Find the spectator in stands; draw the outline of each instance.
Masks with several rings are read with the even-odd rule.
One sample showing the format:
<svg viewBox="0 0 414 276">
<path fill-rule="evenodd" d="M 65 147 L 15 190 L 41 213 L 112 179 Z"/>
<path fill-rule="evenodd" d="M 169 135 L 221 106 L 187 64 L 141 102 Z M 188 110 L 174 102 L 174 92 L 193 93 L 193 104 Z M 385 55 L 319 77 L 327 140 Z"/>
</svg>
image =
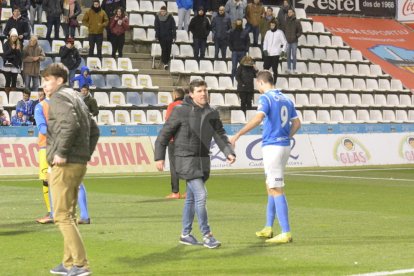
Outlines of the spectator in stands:
<svg viewBox="0 0 414 276">
<path fill-rule="evenodd" d="M 213 18 L 211 26 L 213 34 L 213 38 L 215 46 L 215 56 L 214 54 L 215 59 L 219 59 L 218 58 L 219 51 L 221 51 L 221 55 L 222 59 L 226 59 L 226 52 L 229 42 L 228 43 L 229 38 L 229 34 L 232 29 L 231 21 L 225 12 L 225 6 L 220 6 L 218 10 L 218 15 Z"/>
<path fill-rule="evenodd" d="M 28 20 L 28 12 L 30 8 L 30 0 L 10 0 L 10 5 L 13 11 L 16 9 L 19 9 L 22 17 L 26 20 Z"/>
<path fill-rule="evenodd" d="M 89 88 L 89 86 L 85 84 L 85 85 L 82 86 L 80 92 L 81 96 L 93 117 L 98 116 L 99 112 L 99 110 L 96 99 L 91 95 Z"/>
<path fill-rule="evenodd" d="M 295 14 L 295 12 L 293 8 L 289 8 L 288 13 L 288 18 L 286 22 L 285 37 L 286 35 L 287 45 L 287 58 L 288 72 L 291 72 L 296 73 L 296 61 L 297 61 L 296 57 L 297 51 L 298 39 L 302 34 L 302 27 L 300 21 L 296 19 Z"/>
<path fill-rule="evenodd" d="M 20 110 L 22 111 L 24 116 L 26 116 L 27 120 L 31 122 L 35 121 L 34 120 L 34 110 L 35 106 L 33 101 L 30 99 L 31 93 L 31 91 L 30 90 L 25 88 L 23 91 L 23 99 L 17 102 L 16 109 L 16 110 Z"/>
<path fill-rule="evenodd" d="M 112 47 L 112 57 L 116 59 L 116 54 L 118 51 L 118 57 L 122 57 L 123 55 L 123 49 L 125 42 L 125 34 L 126 32 L 129 28 L 129 21 L 128 17 L 122 7 L 115 10 L 115 15 L 111 18 L 110 23 L 110 29 L 112 36 L 112 41 L 111 39 Z"/>
<path fill-rule="evenodd" d="M 78 81 L 78 83 L 79 87 L 83 87 L 86 85 L 90 87 L 93 84 L 92 79 L 89 73 L 90 73 L 89 68 L 86 66 L 82 66 L 81 68 L 80 75 L 77 76 L 70 80 L 73 84 L 74 81 Z"/>
<path fill-rule="evenodd" d="M 29 8 L 30 14 L 30 24 L 33 31 L 34 25 L 35 21 L 37 25 L 42 23 L 42 19 L 43 5 L 42 7 L 43 0 L 30 0 L 30 10 Z"/>
<path fill-rule="evenodd" d="M 114 17 L 112 16 L 116 15 L 116 10 L 120 8 L 122 8 L 125 12 L 126 8 L 126 0 L 102 0 L 101 8 L 107 13 L 108 18 Z M 111 42 L 113 37 L 112 34 L 109 23 L 106 28 L 107 34 L 107 40 Z"/>
<path fill-rule="evenodd" d="M 219 10 L 221 6 L 225 6 L 227 2 L 226 0 L 211 0 L 207 3 L 209 4 L 208 9 L 208 10 L 212 12 L 212 19 L 219 14 Z"/>
<path fill-rule="evenodd" d="M 264 60 L 264 69 L 269 70 L 271 66 L 273 73 L 273 78 L 275 84 L 278 76 L 278 68 L 280 55 L 283 55 L 286 50 L 287 46 L 287 42 L 285 36 L 283 32 L 277 28 L 277 23 L 275 20 L 270 22 L 270 29 L 266 33 L 263 46 Z"/>
<path fill-rule="evenodd" d="M 75 78 L 75 74 L 77 69 L 81 63 L 81 57 L 76 47 L 74 47 L 74 39 L 72 38 L 68 38 L 65 45 L 60 47 L 59 54 L 61 58 L 61 62 L 68 68 L 69 72 L 69 78 L 70 86 L 73 87 L 73 81 L 71 81 Z"/>
<path fill-rule="evenodd" d="M 10 120 L 9 122 L 8 118 L 4 112 L 4 110 L 2 109 L 0 109 L 0 126 L 10 126 Z"/>
<path fill-rule="evenodd" d="M 282 5 L 279 10 L 277 17 L 279 29 L 285 32 L 286 28 L 286 22 L 288 18 L 288 12 L 289 8 L 292 8 L 288 0 L 284 0 Z"/>
<path fill-rule="evenodd" d="M 182 197 L 179 192 L 179 178 L 176 171 L 175 162 L 174 147 L 175 149 L 174 142 L 174 137 L 171 138 L 167 147 L 168 151 L 169 162 L 170 168 L 171 183 L 172 193 L 165 197 L 171 199 L 176 199 L 185 198 L 185 193 Z M 167 121 L 173 111 L 174 107 L 181 104 L 184 98 L 185 93 L 184 89 L 180 88 L 175 88 L 173 91 L 173 95 L 174 101 L 168 105 L 165 117 L 165 121 Z"/>
<path fill-rule="evenodd" d="M 7 94 L 11 91 L 16 89 L 17 75 L 21 72 L 22 58 L 22 48 L 20 40 L 18 39 L 18 35 L 17 30 L 13 28 L 9 34 L 9 38 L 5 42 L 3 46 L 3 60 L 4 64 L 3 69 L 6 81 L 5 87 L 5 91 Z"/>
<path fill-rule="evenodd" d="M 237 87 L 237 92 L 241 101 L 241 109 L 245 114 L 247 109 L 251 109 L 254 92 L 254 80 L 258 71 L 255 66 L 254 61 L 250 56 L 244 56 L 241 60 L 238 68 L 236 73 Z"/>
<path fill-rule="evenodd" d="M 104 28 L 109 24 L 109 20 L 107 15 L 105 11 L 101 8 L 99 0 L 93 0 L 92 7 L 84 14 L 82 22 L 88 28 L 89 32 L 89 55 L 90 57 L 94 56 L 95 44 L 97 48 L 97 57 L 102 59 L 102 54 L 103 32 Z"/>
<path fill-rule="evenodd" d="M 247 5 L 247 1 L 245 0 L 228 0 L 225 6 L 225 10 L 226 12 L 229 16 L 231 20 L 233 26 L 234 28 L 236 24 L 236 20 L 245 18 L 245 12 Z"/>
<path fill-rule="evenodd" d="M 12 117 L 11 122 L 11 126 L 26 126 L 31 125 L 27 118 L 24 114 L 22 110 L 18 109 L 16 109 L 16 114 L 13 116 Z"/>
<path fill-rule="evenodd" d="M 65 38 L 71 37 L 74 38 L 75 36 L 75 32 L 79 25 L 77 18 L 81 13 L 81 7 L 78 1 L 79 0 L 63 0 L 62 7 L 63 7 L 63 11 L 62 26 L 64 32 Z"/>
<path fill-rule="evenodd" d="M 229 39 L 229 45 L 230 49 L 232 52 L 232 78 L 234 79 L 236 72 L 237 66 L 240 61 L 247 53 L 249 49 L 250 41 L 250 39 L 247 31 L 243 29 L 242 23 L 242 19 L 237 19 L 235 24 L 235 28 L 231 31 Z M 232 1 L 234 0 L 229 0 Z"/>
<path fill-rule="evenodd" d="M 207 42 L 207 38 L 210 32 L 211 28 L 210 21 L 205 15 L 204 8 L 200 7 L 198 10 L 197 15 L 191 19 L 189 26 L 189 30 L 193 35 L 193 45 L 194 57 L 198 62 L 200 59 L 204 59 Z"/>
<path fill-rule="evenodd" d="M 43 11 L 45 11 L 47 20 L 47 30 L 46 39 L 50 41 L 51 41 L 51 38 L 52 28 L 54 28 L 54 39 L 57 40 L 59 39 L 59 33 L 61 18 L 61 16 L 63 13 L 61 2 L 56 0 L 43 0 Z"/>
<path fill-rule="evenodd" d="M 179 177 L 187 181 L 187 195 L 183 213 L 182 228 L 180 243 L 187 245 L 199 245 L 198 241 L 191 233 L 195 215 L 197 215 L 198 223 L 201 232 L 203 236 L 203 245 L 208 248 L 217 248 L 222 244 L 214 238 L 209 225 L 206 204 L 207 197 L 206 182 L 208 180 L 210 172 L 210 145 L 213 137 L 218 146 L 223 153 L 229 164 L 234 163 L 236 159 L 234 151 L 230 144 L 224 128 L 217 110 L 210 107 L 208 103 L 208 94 L 207 85 L 204 80 L 197 79 L 190 82 L 190 94 L 184 98 L 182 105 L 174 110 L 160 131 L 155 143 L 154 159 L 158 170 L 163 172 L 165 160 L 165 152 L 172 136 L 175 140 L 175 154 L 176 170 Z"/>
<path fill-rule="evenodd" d="M 248 4 L 246 10 L 246 17 L 247 21 L 246 28 L 248 31 L 253 33 L 253 47 L 258 47 L 259 27 L 260 21 L 263 15 L 264 13 L 265 15 L 265 10 L 261 2 L 261 0 L 253 0 L 253 2 Z"/>
<path fill-rule="evenodd" d="M 176 2 L 178 10 L 178 24 L 177 29 L 180 30 L 184 30 L 188 31 L 188 27 L 190 20 L 191 10 L 193 7 L 193 0 L 176 0 Z"/>
<path fill-rule="evenodd" d="M 161 61 L 163 64 L 165 70 L 167 70 L 169 65 L 168 65 L 170 60 L 171 52 L 172 45 L 176 38 L 176 26 L 175 21 L 172 15 L 167 12 L 166 6 L 162 6 L 158 14 L 156 15 L 154 24 L 155 28 L 155 37 L 159 42 L 162 50 L 161 57 Z"/>
<path fill-rule="evenodd" d="M 261 44 L 263 48 L 263 44 L 266 32 L 270 29 L 270 22 L 273 20 L 275 20 L 275 18 L 273 15 L 273 10 L 271 7 L 267 7 L 266 13 L 262 16 L 259 26 L 259 30 L 261 35 Z"/>
<path fill-rule="evenodd" d="M 45 60 L 45 54 L 42 48 L 38 45 L 38 41 L 37 36 L 32 36 L 29 41 L 28 45 L 24 47 L 23 52 L 23 71 L 25 86 L 30 91 L 38 91 L 39 86 L 40 64 L 41 61 Z"/>
<path fill-rule="evenodd" d="M 13 12 L 13 15 L 8 19 L 4 28 L 3 34 L 6 36 L 9 36 L 12 29 L 14 29 L 17 31 L 19 40 L 20 40 L 20 44 L 23 45 L 24 38 L 25 39 L 29 39 L 30 37 L 30 28 L 29 24 L 26 19 L 24 19 L 21 15 L 19 8 L 15 8 Z"/>
<path fill-rule="evenodd" d="M 194 14 L 197 14 L 199 9 L 201 8 L 208 7 L 209 5 L 209 3 L 207 3 L 211 0 L 193 0 L 193 10 Z"/>
</svg>

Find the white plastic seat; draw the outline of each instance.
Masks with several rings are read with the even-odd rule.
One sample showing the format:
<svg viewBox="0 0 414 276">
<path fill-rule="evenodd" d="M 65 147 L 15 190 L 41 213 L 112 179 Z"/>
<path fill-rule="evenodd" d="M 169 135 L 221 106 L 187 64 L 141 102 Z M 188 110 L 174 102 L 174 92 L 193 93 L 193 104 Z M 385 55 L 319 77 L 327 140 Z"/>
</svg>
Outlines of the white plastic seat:
<svg viewBox="0 0 414 276">
<path fill-rule="evenodd" d="M 371 64 L 370 67 L 370 71 L 372 76 L 382 76 L 383 74 L 382 70 L 380 66 L 375 64 Z"/>
<path fill-rule="evenodd" d="M 103 125 L 113 125 L 114 123 L 114 117 L 112 111 L 108 110 L 100 110 L 99 114 L 98 115 L 98 124 Z"/>
<path fill-rule="evenodd" d="M 399 121 L 406 122 L 410 119 L 408 119 L 407 111 L 405 110 L 396 110 L 395 112 L 396 120 Z"/>
<path fill-rule="evenodd" d="M 101 61 L 102 69 L 105 70 L 109 70 L 114 71 L 118 70 L 117 65 L 115 59 L 111 57 L 112 58 L 104 57 L 106 58 L 102 58 L 102 63 Z"/>
<path fill-rule="evenodd" d="M 315 59 L 314 58 L 314 57 L 312 49 L 308 48 L 302 48 L 300 52 L 301 52 L 301 55 L 302 59 L 309 60 Z"/>
<path fill-rule="evenodd" d="M 142 28 L 133 27 L 133 40 L 147 41 L 147 34 L 146 29 Z M 132 13 L 131 16 L 133 15 Z M 140 26 L 142 25 L 141 23 Z"/>
<path fill-rule="evenodd" d="M 338 78 L 329 78 L 328 81 L 328 86 L 330 90 L 341 90 L 341 84 Z"/>
<path fill-rule="evenodd" d="M 343 112 L 340 110 L 331 110 L 330 116 L 331 120 L 332 123 L 336 123 L 343 122 L 344 120 Z"/>
<path fill-rule="evenodd" d="M 398 107 L 400 104 L 399 98 L 397 94 L 387 94 L 387 96 L 386 105 L 389 106 Z"/>
<path fill-rule="evenodd" d="M 293 94 L 289 93 L 285 93 L 285 96 L 289 98 L 294 104 L 296 103 L 295 96 Z"/>
<path fill-rule="evenodd" d="M 179 48 L 180 48 L 180 54 L 178 54 L 182 57 L 193 57 L 194 55 L 193 47 L 191 45 L 185 44 L 181 44 Z"/>
<path fill-rule="evenodd" d="M 297 90 L 295 89 L 300 90 L 302 87 L 301 80 L 298 78 L 289 78 L 289 90 Z"/>
<path fill-rule="evenodd" d="M 321 63 L 321 74 L 324 75 L 332 75 L 333 73 L 333 67 L 331 63 Z"/>
<path fill-rule="evenodd" d="M 213 64 L 214 70 L 214 72 L 218 72 L 220 73 L 227 74 L 228 72 L 227 63 L 225 61 L 219 60 L 215 60 Z"/>
<path fill-rule="evenodd" d="M 344 50 L 340 49 L 338 52 L 338 56 L 339 60 L 348 61 L 351 59 L 350 52 L 348 50 Z"/>
<path fill-rule="evenodd" d="M 317 35 L 313 35 L 309 34 L 307 36 L 307 45 L 310 46 L 318 46 L 319 44 L 319 40 Z"/>
<path fill-rule="evenodd" d="M 337 104 L 336 105 L 335 95 L 331 93 L 323 93 L 322 101 L 323 105 L 332 106 L 336 106 Z"/>
<path fill-rule="evenodd" d="M 219 76 L 218 80 L 218 84 L 220 89 L 233 90 L 235 89 L 233 85 L 233 83 L 231 77 L 225 76 Z"/>
<path fill-rule="evenodd" d="M 106 81 L 107 87 L 113 88 L 117 88 L 122 86 L 121 78 L 116 74 L 107 74 L 106 77 Z"/>
<path fill-rule="evenodd" d="M 309 96 L 309 101 L 310 105 L 321 106 L 325 105 L 323 103 L 321 94 L 317 93 L 311 93 Z"/>
<path fill-rule="evenodd" d="M 154 11 L 158 12 L 161 8 L 161 7 L 166 6 L 165 2 L 163 1 L 153 1 L 153 11 Z"/>
<path fill-rule="evenodd" d="M 109 95 L 110 100 L 110 104 L 113 105 L 126 105 L 125 96 L 122 92 L 110 92 L 110 97 Z"/>
<path fill-rule="evenodd" d="M 315 86 L 317 90 L 328 90 L 329 88 L 328 83 L 326 78 L 315 78 Z"/>
<path fill-rule="evenodd" d="M 335 49 L 327 49 L 326 52 L 326 57 L 328 60 L 337 61 L 339 59 L 337 50 Z"/>
<path fill-rule="evenodd" d="M 304 9 L 300 8 L 295 8 L 295 15 L 297 19 L 306 19 L 307 15 L 306 17 L 306 13 Z"/>
<path fill-rule="evenodd" d="M 132 67 L 132 62 L 130 58 L 125 58 L 121 57 L 123 58 L 118 58 L 117 65 L 118 70 L 131 71 L 136 71 L 138 70 L 134 70 L 133 65 Z"/>
<path fill-rule="evenodd" d="M 403 123 L 403 121 L 397 122 L 395 112 L 392 110 L 383 110 L 382 113 L 383 121 L 386 122 L 390 122 Z"/>
<path fill-rule="evenodd" d="M 194 80 L 199 79 L 203 80 L 205 79 L 201 76 L 197 75 L 191 75 L 190 78 L 190 83 Z"/>
<path fill-rule="evenodd" d="M 176 33 L 176 42 L 190 42 L 189 37 L 187 31 L 183 30 L 177 30 Z"/>
<path fill-rule="evenodd" d="M 142 104 L 141 95 L 137 92 L 126 92 L 126 103 L 132 105 L 138 106 Z"/>
<path fill-rule="evenodd" d="M 246 123 L 246 120 L 244 112 L 240 110 L 231 110 L 231 123 L 234 124 L 242 124 Z"/>
<path fill-rule="evenodd" d="M 314 59 L 319 60 L 326 60 L 327 58 L 326 54 L 325 49 L 319 48 L 315 48 L 314 51 Z"/>
<path fill-rule="evenodd" d="M 318 45 L 322 46 L 329 47 L 331 46 L 331 40 L 329 36 L 325 35 L 321 35 L 320 37 L 319 35 L 319 42 L 320 44 Z"/>
<path fill-rule="evenodd" d="M 178 9 L 177 4 L 175 1 L 167 1 L 167 11 L 171 13 L 178 13 Z"/>
<path fill-rule="evenodd" d="M 220 93 L 210 93 L 209 95 L 210 105 L 217 106 L 222 106 L 226 103 L 224 103 L 224 98 L 222 94 Z"/>
<path fill-rule="evenodd" d="M 296 101 L 296 105 L 299 106 L 309 106 L 309 102 L 308 95 L 306 94 L 296 94 L 296 98 L 295 96 Z"/>
<path fill-rule="evenodd" d="M 374 98 L 372 94 L 362 94 L 361 98 L 362 102 L 362 105 L 367 106 L 375 106 L 375 103 Z"/>
<path fill-rule="evenodd" d="M 306 123 L 315 123 L 317 120 L 317 118 L 314 110 L 304 110 L 303 113 L 303 122 Z"/>
<path fill-rule="evenodd" d="M 130 124 L 131 122 L 130 115 L 128 111 L 126 110 L 115 110 L 115 119 L 114 117 L 115 124 Z"/>
<path fill-rule="evenodd" d="M 357 121 L 357 119 L 355 111 L 351 109 L 348 109 L 343 111 L 344 121 L 350 122 L 352 123 L 356 123 Z"/>
<path fill-rule="evenodd" d="M 140 3 L 140 11 L 153 12 L 153 11 L 157 12 L 160 10 L 154 10 L 153 4 L 152 1 L 145 0 L 141 0 Z"/>
<path fill-rule="evenodd" d="M 308 65 L 308 72 L 312 74 L 321 74 L 321 68 L 319 63 L 311 62 L 309 62 Z"/>
<path fill-rule="evenodd" d="M 317 110 L 316 117 L 316 121 L 319 122 L 326 123 L 330 123 L 331 121 L 331 119 L 330 114 L 328 110 Z"/>
<path fill-rule="evenodd" d="M 357 110 L 357 119 L 358 121 L 367 122 L 365 123 L 371 122 L 369 111 L 364 109 L 365 110 Z"/>
<path fill-rule="evenodd" d="M 129 12 L 134 11 L 138 11 L 140 10 L 139 5 L 137 0 L 127 0 L 126 3 L 126 11 Z"/>
<path fill-rule="evenodd" d="M 262 59 L 262 52 L 260 48 L 261 47 L 249 47 L 249 51 L 248 55 L 250 56 L 254 59 Z"/>
<path fill-rule="evenodd" d="M 369 111 L 370 117 L 369 117 L 371 122 L 382 122 L 384 121 L 383 118 L 381 110 L 371 110 Z"/>
<path fill-rule="evenodd" d="M 142 26 L 143 24 L 143 22 L 141 14 L 135 13 L 131 13 L 129 16 L 129 22 L 130 26 Z M 142 31 L 138 31 L 138 34 L 139 32 L 142 36 Z M 142 30 L 144 30 L 143 28 Z M 146 35 L 145 36 L 146 38 Z"/>
<path fill-rule="evenodd" d="M 59 53 L 60 48 L 65 45 L 65 41 L 61 40 L 52 40 L 52 49 L 51 47 L 52 53 Z"/>
<path fill-rule="evenodd" d="M 259 99 L 261 95 L 262 94 L 256 93 L 254 93 L 253 97 L 253 101 L 252 105 L 253 107 L 257 107 L 258 105 Z"/>
<path fill-rule="evenodd" d="M 405 94 L 401 94 L 400 97 L 400 105 L 405 106 L 411 106 L 412 104 L 412 102 L 411 95 Z"/>
<path fill-rule="evenodd" d="M 99 58 L 95 57 L 88 57 L 86 63 L 87 63 L 87 67 L 92 71 L 93 70 L 100 70 L 102 67 L 101 60 Z"/>
<path fill-rule="evenodd" d="M 401 80 L 395 79 L 391 79 L 391 90 L 396 91 L 400 91 L 404 90 Z"/>
<path fill-rule="evenodd" d="M 142 25 L 145 26 L 154 26 L 155 18 L 156 17 L 152 14 L 144 14 L 143 16 L 143 20 Z"/>
<path fill-rule="evenodd" d="M 375 79 L 366 79 L 366 88 L 368 91 L 372 91 L 379 90 L 378 81 Z"/>
<path fill-rule="evenodd" d="M 185 72 L 184 64 L 182 60 L 179 60 L 175 59 L 170 61 L 170 72 L 173 73 L 180 73 Z"/>
<path fill-rule="evenodd" d="M 158 105 L 167 105 L 174 101 L 173 100 L 172 96 L 170 92 L 159 92 L 158 91 L 157 96 Z"/>
<path fill-rule="evenodd" d="M 98 107 L 99 106 L 109 106 L 110 104 L 109 98 L 107 93 L 105 92 L 94 92 L 93 95 L 94 98 L 96 99 Z"/>
<path fill-rule="evenodd" d="M 158 89 L 159 87 L 160 86 L 155 86 L 153 85 L 151 76 L 147 74 L 138 74 L 137 79 L 137 85 L 140 87 L 148 88 L 153 89 Z"/>
<path fill-rule="evenodd" d="M 308 73 L 308 69 L 306 63 L 304 62 L 297 62 L 296 69 L 297 72 L 299 73 L 306 74 Z"/>
<path fill-rule="evenodd" d="M 350 95 L 349 93 L 349 104 L 352 105 L 356 106 L 360 106 L 362 105 L 362 101 L 361 96 L 360 94 L 351 93 Z"/>
<path fill-rule="evenodd" d="M 315 86 L 314 79 L 312 78 L 302 78 L 302 89 L 307 90 L 315 90 Z"/>
<path fill-rule="evenodd" d="M 108 41 L 103 41 L 102 46 L 102 54 L 107 55 L 111 55 L 112 53 L 112 44 Z"/>
<path fill-rule="evenodd" d="M 331 37 L 332 45 L 332 46 L 341 47 L 345 46 L 344 45 L 343 42 L 342 37 L 338 36 L 333 36 Z"/>
<path fill-rule="evenodd" d="M 306 21 L 300 21 L 300 22 L 302 26 L 302 31 L 303 33 L 312 32 L 312 26 L 310 22 Z"/>
<path fill-rule="evenodd" d="M 344 75 L 346 74 L 346 70 L 344 64 L 338 63 L 334 63 L 333 66 L 334 74 L 337 75 Z"/>
<path fill-rule="evenodd" d="M 385 95 L 383 94 L 376 94 L 374 100 L 375 105 L 378 106 L 385 107 L 387 104 L 387 100 Z"/>
<path fill-rule="evenodd" d="M 356 64 L 346 64 L 346 74 L 348 75 L 355 76 L 359 75 L 359 73 L 358 68 Z"/>
<path fill-rule="evenodd" d="M 322 33 L 326 33 L 324 25 L 322 22 L 313 22 L 312 26 L 313 32 Z"/>
<path fill-rule="evenodd" d="M 153 92 L 143 92 L 142 95 L 142 105 L 148 105 L 153 106 L 158 105 L 158 99 L 155 93 Z"/>
<path fill-rule="evenodd" d="M 219 84 L 217 77 L 213 76 L 205 76 L 205 78 L 204 79 L 207 84 L 207 85 L 209 89 L 218 90 L 220 89 Z"/>
<path fill-rule="evenodd" d="M 289 88 L 289 86 L 288 79 L 283 77 L 278 77 L 276 83 L 276 85 L 275 85 L 277 89 L 279 89 L 284 90 Z"/>
<path fill-rule="evenodd" d="M 198 63 L 196 60 L 185 60 L 184 65 L 185 63 L 185 71 L 188 73 L 200 73 L 200 71 Z"/>
<path fill-rule="evenodd" d="M 364 79 L 358 79 L 360 78 L 356 79 L 358 78 L 354 79 L 354 86 L 353 84 L 354 90 L 365 91 L 367 90 L 366 85 L 366 83 Z"/>
<path fill-rule="evenodd" d="M 131 113 L 131 123 L 140 124 L 145 124 L 147 123 L 146 114 L 144 110 L 132 110 Z"/>
<path fill-rule="evenodd" d="M 240 106 L 239 98 L 238 98 L 237 94 L 233 93 L 225 93 L 224 98 L 226 107 L 227 106 Z"/>
<path fill-rule="evenodd" d="M 351 60 L 362 61 L 363 61 L 363 59 L 361 51 L 357 50 L 351 50 L 350 57 L 351 55 Z"/>
<path fill-rule="evenodd" d="M 158 110 L 147 110 L 147 123 L 152 124 L 162 124 L 163 122 L 163 120 L 161 112 Z"/>
<path fill-rule="evenodd" d="M 366 76 L 371 76 L 370 66 L 367 64 L 359 64 L 358 66 L 359 70 L 357 71 L 359 71 L 359 75 Z"/>
<path fill-rule="evenodd" d="M 348 78 L 342 78 L 341 81 L 341 90 L 344 90 L 351 91 L 355 88 L 354 87 L 352 79 Z"/>
<path fill-rule="evenodd" d="M 0 107 L 5 106 L 9 105 L 8 104 L 8 98 L 7 94 L 3 91 L 0 91 Z"/>
<path fill-rule="evenodd" d="M 200 66 L 200 72 L 204 72 L 209 73 L 210 71 L 210 73 L 214 71 L 213 68 L 213 63 L 209 60 L 200 60 L 199 68 Z"/>
<path fill-rule="evenodd" d="M 131 88 L 137 88 L 137 81 L 136 77 L 132 74 L 123 74 L 121 79 L 123 88 L 124 87 Z"/>
<path fill-rule="evenodd" d="M 12 8 L 3 7 L 2 10 L 1 17 L 1 21 L 5 22 L 6 21 L 12 16 Z"/>
<path fill-rule="evenodd" d="M 46 25 L 42 24 L 34 24 L 33 30 L 33 34 L 37 36 L 39 38 L 45 38 L 47 33 L 47 29 Z M 4 12 L 4 9 L 3 10 Z"/>
<path fill-rule="evenodd" d="M 387 79 L 379 79 L 378 82 L 379 90 L 390 91 L 391 89 L 390 81 Z"/>
</svg>

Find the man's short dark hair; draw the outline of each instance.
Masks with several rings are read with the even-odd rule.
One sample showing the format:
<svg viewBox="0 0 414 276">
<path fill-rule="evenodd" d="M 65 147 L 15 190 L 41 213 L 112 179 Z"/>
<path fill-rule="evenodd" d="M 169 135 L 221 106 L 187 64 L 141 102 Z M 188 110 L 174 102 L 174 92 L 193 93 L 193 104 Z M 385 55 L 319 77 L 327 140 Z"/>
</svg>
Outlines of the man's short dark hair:
<svg viewBox="0 0 414 276">
<path fill-rule="evenodd" d="M 60 77 L 63 79 L 63 83 L 66 83 L 68 78 L 68 70 L 66 66 L 61 63 L 54 63 L 50 65 L 43 71 L 42 76 L 42 77 L 46 77 L 51 76 L 58 78 Z"/>
<path fill-rule="evenodd" d="M 264 83 L 268 83 L 273 84 L 274 82 L 273 76 L 271 72 L 267 70 L 263 70 L 258 72 L 256 77 L 257 81 L 263 81 Z"/>
<path fill-rule="evenodd" d="M 200 79 L 194 79 L 194 80 L 190 82 L 189 87 L 191 93 L 195 91 L 193 90 L 197 87 L 203 86 L 207 87 L 207 83 L 204 80 Z"/>
<path fill-rule="evenodd" d="M 266 8 L 270 10 L 273 11 L 273 8 L 269 6 Z"/>
<path fill-rule="evenodd" d="M 183 88 L 176 88 L 172 91 L 177 95 L 178 98 L 184 98 L 185 92 Z"/>
<path fill-rule="evenodd" d="M 23 94 L 26 94 L 30 96 L 31 94 L 31 93 L 30 89 L 26 88 L 23 89 Z"/>
<path fill-rule="evenodd" d="M 89 86 L 90 85 L 86 84 L 82 86 L 81 89 L 85 88 L 85 89 L 89 90 Z"/>
</svg>

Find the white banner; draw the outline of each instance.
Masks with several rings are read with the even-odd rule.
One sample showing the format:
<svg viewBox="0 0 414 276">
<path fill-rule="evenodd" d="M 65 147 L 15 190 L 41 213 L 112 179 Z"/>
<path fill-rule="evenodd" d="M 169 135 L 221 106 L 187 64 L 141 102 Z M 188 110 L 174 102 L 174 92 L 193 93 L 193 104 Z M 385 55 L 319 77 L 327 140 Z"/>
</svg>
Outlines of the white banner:
<svg viewBox="0 0 414 276">
<path fill-rule="evenodd" d="M 397 11 L 397 20 L 400 21 L 413 21 L 414 23 L 414 0 L 398 0 Z"/>
</svg>

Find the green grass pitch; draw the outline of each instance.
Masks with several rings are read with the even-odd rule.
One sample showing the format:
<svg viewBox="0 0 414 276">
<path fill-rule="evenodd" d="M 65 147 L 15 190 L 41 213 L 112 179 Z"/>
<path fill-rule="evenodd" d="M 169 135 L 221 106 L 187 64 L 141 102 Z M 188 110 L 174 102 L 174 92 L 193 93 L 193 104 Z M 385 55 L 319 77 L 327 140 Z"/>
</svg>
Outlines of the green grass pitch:
<svg viewBox="0 0 414 276">
<path fill-rule="evenodd" d="M 159 174 L 135 176 L 89 176 L 85 179 L 92 225 L 79 225 L 94 275 L 343 275 L 414 268 L 414 170 L 410 167 L 399 168 L 372 167 L 368 168 L 330 169 L 289 169 L 286 178 L 286 191 L 290 212 L 290 218 L 294 243 L 278 246 L 265 244 L 263 240 L 256 238 L 254 232 L 263 228 L 265 221 L 266 197 L 262 170 L 250 171 L 215 171 L 207 184 L 209 221 L 216 238 L 222 242 L 222 248 L 212 250 L 199 246 L 185 246 L 178 243 L 181 226 L 181 216 L 184 200 L 167 200 L 163 198 L 170 190 L 168 174 Z M 49 269 L 60 263 L 63 251 L 62 238 L 56 226 L 35 224 L 34 220 L 45 213 L 40 181 L 30 179 L 15 179 L 10 178 L 0 178 L 0 275 L 49 275 Z M 201 238 L 196 222 L 193 232 L 197 238 Z M 181 182 L 181 191 L 186 186 Z M 279 231 L 277 221 L 274 228 Z"/>
</svg>

